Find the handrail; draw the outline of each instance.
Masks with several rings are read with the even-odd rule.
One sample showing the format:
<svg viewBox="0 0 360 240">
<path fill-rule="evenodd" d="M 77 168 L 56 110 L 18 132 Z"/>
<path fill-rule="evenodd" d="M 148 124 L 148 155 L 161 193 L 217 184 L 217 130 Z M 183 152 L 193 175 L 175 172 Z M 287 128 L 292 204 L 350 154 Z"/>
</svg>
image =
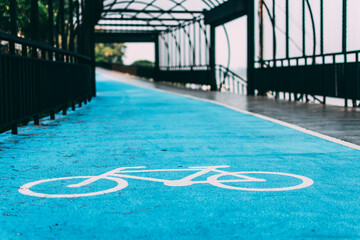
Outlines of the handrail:
<svg viewBox="0 0 360 240">
<path fill-rule="evenodd" d="M 225 70 L 227 71 L 225 72 L 232 74 L 230 75 L 234 75 L 237 79 L 238 78 L 245 83 L 247 83 L 247 80 L 242 77 L 236 73 L 232 71 L 228 68 L 222 65 L 218 64 L 217 63 L 216 67 L 221 68 Z"/>
<path fill-rule="evenodd" d="M 18 124 L 26 124 L 33 119 L 35 125 L 39 125 L 39 118 L 50 115 L 51 119 L 54 119 L 56 113 L 62 110 L 64 115 L 70 106 L 74 110 L 77 103 L 81 106 L 82 102 L 86 103 L 92 96 L 92 62 L 90 58 L 73 52 L 55 48 L 49 45 L 0 32 L 0 41 L 7 42 L 0 46 L 9 49 L 4 53 L 0 53 L 0 96 L 2 96 L 0 100 L 0 133 L 11 129 L 13 134 L 18 133 Z M 16 49 L 16 45 L 21 45 L 21 49 Z M 22 52 L 17 55 L 17 51 Z"/>
<path fill-rule="evenodd" d="M 222 65 L 216 65 L 216 75 L 217 79 L 216 80 L 219 92 L 220 91 L 225 91 L 238 94 L 246 94 L 246 89 L 247 83 L 246 79 L 245 79 L 232 71 L 226 67 Z"/>
<path fill-rule="evenodd" d="M 287 58 L 278 58 L 274 60 L 273 59 L 269 59 L 265 60 L 266 59 L 256 61 L 255 63 L 260 63 L 260 64 L 272 62 L 277 61 L 285 61 L 296 60 L 312 58 L 316 58 L 327 57 L 332 56 L 332 57 L 341 55 L 360 54 L 360 50 L 356 50 L 352 51 L 348 51 L 344 53 L 345 52 L 328 53 L 313 55 L 299 56 Z"/>
<path fill-rule="evenodd" d="M 14 43 L 26 45 L 29 47 L 31 47 L 49 51 L 74 57 L 80 58 L 87 61 L 92 61 L 89 57 L 82 55 L 69 51 L 53 47 L 47 44 L 42 43 L 35 41 L 30 40 L 16 36 L 3 32 L 0 31 L 0 39 L 2 40 L 16 42 Z"/>
</svg>

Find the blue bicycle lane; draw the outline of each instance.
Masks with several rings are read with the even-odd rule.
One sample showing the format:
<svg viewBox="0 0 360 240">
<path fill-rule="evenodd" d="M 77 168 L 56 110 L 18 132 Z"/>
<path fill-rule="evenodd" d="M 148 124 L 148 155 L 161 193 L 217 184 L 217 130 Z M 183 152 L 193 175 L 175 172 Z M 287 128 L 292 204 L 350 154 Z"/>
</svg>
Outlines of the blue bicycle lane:
<svg viewBox="0 0 360 240">
<path fill-rule="evenodd" d="M 39 127 L 27 127 L 17 136 L 1 135 L 0 154 L 0 239 L 316 239 L 321 238 L 360 239 L 360 151 L 356 150 L 268 121 L 207 102 L 172 94 L 130 85 L 97 75 L 98 95 L 89 105 L 55 121 L 43 121 Z M 221 170 L 232 172 L 265 172 L 288 173 L 306 177 L 313 180 L 313 184 L 304 188 L 286 191 L 245 191 L 217 187 L 205 182 L 214 173 L 209 173 L 194 180 L 203 182 L 186 186 L 167 186 L 161 182 L 127 179 L 128 186 L 118 191 L 95 196 L 66 198 L 47 198 L 21 194 L 18 189 L 25 184 L 40 180 L 76 176 L 97 176 L 117 168 L 144 166 L 148 169 L 187 169 L 191 167 L 229 165 Z M 101 191 L 115 187 L 116 182 L 103 179 L 80 188 L 65 187 L 79 182 L 79 178 L 60 181 L 43 183 L 30 188 L 35 192 L 51 194 L 78 194 Z M 278 188 L 298 185 L 302 180 L 279 175 L 247 174 L 254 177 L 266 177 L 267 182 L 228 182 L 223 184 L 237 187 L 264 188 Z M 163 172 L 128 173 L 136 176 L 176 180 L 196 172 L 169 171 Z M 224 175 L 217 180 L 235 180 Z"/>
</svg>

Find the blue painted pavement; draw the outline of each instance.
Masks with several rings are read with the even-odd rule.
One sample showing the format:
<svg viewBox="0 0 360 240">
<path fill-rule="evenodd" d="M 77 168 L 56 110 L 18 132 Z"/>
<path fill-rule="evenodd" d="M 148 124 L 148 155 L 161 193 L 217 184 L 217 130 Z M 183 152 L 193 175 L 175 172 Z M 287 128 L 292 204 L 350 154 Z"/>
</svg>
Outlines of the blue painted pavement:
<svg viewBox="0 0 360 240">
<path fill-rule="evenodd" d="M 264 120 L 209 103 L 180 96 L 125 84 L 98 75 L 98 97 L 85 107 L 55 121 L 43 121 L 41 126 L 24 128 L 18 136 L 1 135 L 0 148 L 0 239 L 274 239 L 309 239 L 325 238 L 360 239 L 360 151 L 343 146 Z M 42 182 L 35 181 L 74 176 L 90 176 L 86 178 L 73 178 Z M 307 183 L 303 188 L 285 191 L 271 191 L 299 185 Z M 205 173 L 210 168 L 194 168 L 188 171 L 189 167 L 226 166 L 230 167 L 217 168 Z M 260 173 L 252 172 L 270 172 L 293 174 L 297 176 Z M 242 172 L 230 176 L 215 171 Z M 117 168 L 146 166 L 146 169 L 119 169 Z M 183 179 L 195 173 L 199 173 L 197 178 Z M 104 193 L 108 188 L 110 193 L 91 196 L 85 194 Z M 147 171 L 145 170 L 172 169 L 168 171 Z M 89 177 L 104 174 L 96 179 Z M 91 178 L 92 183 L 83 183 Z M 116 168 L 118 172 L 108 173 Z M 73 185 L 82 182 L 83 186 Z M 256 191 L 247 191 L 248 187 Z M 123 177 L 115 176 L 123 173 Z"/>
</svg>

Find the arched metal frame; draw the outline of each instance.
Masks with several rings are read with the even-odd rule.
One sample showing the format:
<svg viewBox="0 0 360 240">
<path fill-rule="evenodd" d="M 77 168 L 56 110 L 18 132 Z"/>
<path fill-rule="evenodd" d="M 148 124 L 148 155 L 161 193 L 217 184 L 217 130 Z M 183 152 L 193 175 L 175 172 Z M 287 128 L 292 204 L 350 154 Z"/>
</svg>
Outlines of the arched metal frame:
<svg viewBox="0 0 360 240">
<path fill-rule="evenodd" d="M 226 0 L 184 0 L 180 1 L 170 0 L 166 1 L 152 0 L 104 0 L 104 8 L 101 19 L 96 27 L 98 31 L 114 30 L 113 26 L 118 26 L 116 31 L 131 30 L 147 30 L 150 28 L 153 30 L 161 31 L 192 20 L 202 15 L 204 10 L 210 10 L 228 1 Z"/>
<path fill-rule="evenodd" d="M 226 10 L 228 15 L 224 14 L 219 14 L 223 19 L 219 20 L 225 22 L 234 19 L 236 15 L 241 11 L 237 8 L 246 6 L 246 0 L 237 1 L 231 0 L 104 0 L 104 7 L 100 20 L 96 25 L 96 29 L 97 33 L 113 34 L 122 33 L 132 34 L 138 32 L 153 32 L 158 34 L 155 64 L 157 73 L 155 75 L 158 80 L 164 80 L 167 78 L 171 81 L 186 81 L 202 84 L 210 85 L 212 90 L 221 89 L 221 80 L 216 87 L 216 71 L 228 69 L 228 66 L 217 68 L 215 64 L 215 27 L 221 25 L 216 22 L 205 23 L 206 14 L 217 8 L 227 4 Z M 228 79 L 227 74 L 231 71 L 225 71 L 222 79 Z M 230 6 L 236 6 L 236 13 Z M 191 71 L 193 75 L 183 75 Z M 233 75 L 234 79 L 240 81 L 236 75 Z M 171 76 L 166 71 L 173 72 Z M 175 76 L 182 76 L 183 80 Z M 246 14 L 243 9 L 243 15 Z M 199 83 L 199 79 L 203 80 Z"/>
<path fill-rule="evenodd" d="M 160 67 L 162 70 L 179 69 L 208 69 L 209 65 L 209 53 L 210 49 L 209 32 L 209 27 L 205 26 L 203 18 L 199 18 L 185 24 L 181 25 L 160 33 L 160 51 L 162 52 L 160 60 Z M 176 51 L 170 46 L 176 45 Z M 171 61 L 173 57 L 176 61 Z M 205 46 L 201 45 L 205 42 Z"/>
<path fill-rule="evenodd" d="M 199 71 L 198 74 L 202 74 L 203 84 L 209 84 L 210 74 L 215 76 L 215 72 L 211 73 L 210 70 L 215 71 L 215 66 L 211 66 L 211 59 L 215 58 L 210 51 L 211 50 L 210 27 L 204 23 L 204 12 L 209 11 L 227 2 L 228 0 L 144 0 L 104 0 L 104 8 L 101 17 L 95 28 L 97 33 L 120 33 L 153 32 L 159 35 L 158 42 L 157 55 L 155 66 L 158 66 L 156 78 L 161 79 L 166 79 L 163 77 L 165 71 L 171 71 L 175 74 L 179 71 Z M 198 82 L 199 76 L 193 75 L 195 77 L 185 77 L 189 81 Z M 215 81 L 212 81 L 212 88 L 215 89 Z M 168 78 L 170 73 L 165 74 Z M 179 78 L 173 80 L 179 81 Z"/>
</svg>

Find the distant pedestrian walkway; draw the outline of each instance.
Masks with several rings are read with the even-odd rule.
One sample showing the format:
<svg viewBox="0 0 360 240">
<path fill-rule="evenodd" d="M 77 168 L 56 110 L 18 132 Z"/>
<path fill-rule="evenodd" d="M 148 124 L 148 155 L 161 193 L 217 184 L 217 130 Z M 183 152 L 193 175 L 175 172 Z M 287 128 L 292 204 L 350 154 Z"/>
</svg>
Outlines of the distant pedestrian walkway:
<svg viewBox="0 0 360 240">
<path fill-rule="evenodd" d="M 41 126 L 22 129 L 18 136 L 2 135 L 0 145 L 0 239 L 243 239 L 360 238 L 359 224 L 360 220 L 360 151 L 257 117 L 207 102 L 127 84 L 98 75 L 97 80 L 98 97 L 84 108 L 52 122 L 43 121 Z"/>
</svg>

